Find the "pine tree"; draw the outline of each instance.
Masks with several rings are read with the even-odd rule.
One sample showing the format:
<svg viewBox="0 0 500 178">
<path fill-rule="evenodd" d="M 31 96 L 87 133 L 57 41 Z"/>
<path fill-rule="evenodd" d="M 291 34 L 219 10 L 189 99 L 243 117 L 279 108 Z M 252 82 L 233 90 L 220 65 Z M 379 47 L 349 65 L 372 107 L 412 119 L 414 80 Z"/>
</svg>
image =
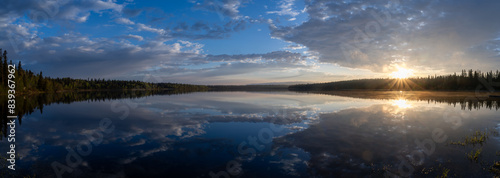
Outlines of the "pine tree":
<svg viewBox="0 0 500 178">
<path fill-rule="evenodd" d="M 16 76 L 18 91 L 23 91 L 25 87 L 26 79 L 24 75 L 24 70 L 23 72 L 21 61 L 19 61 L 17 69 Z"/>
<path fill-rule="evenodd" d="M 40 71 L 40 72 L 37 83 L 38 84 L 37 87 L 38 90 L 43 91 L 45 88 L 44 83 L 45 85 L 44 81 L 45 82 L 44 80 L 42 71 Z"/>
<path fill-rule="evenodd" d="M 4 70 L 2 61 L 2 57 L 0 54 L 0 70 L 2 70 L 0 73 L 0 81 L 3 85 L 5 78 L 5 76 L 4 78 L 6 70 Z M 2 50 L 0 47 L 0 52 L 1 54 Z"/>
<path fill-rule="evenodd" d="M 3 81 L 2 85 L 4 86 L 8 86 L 7 85 L 8 78 L 7 80 L 8 72 L 7 55 L 7 51 L 4 51 L 3 54 L 3 60 L 4 58 L 2 66 L 3 67 L 2 70 L 3 78 L 2 82 Z"/>
</svg>

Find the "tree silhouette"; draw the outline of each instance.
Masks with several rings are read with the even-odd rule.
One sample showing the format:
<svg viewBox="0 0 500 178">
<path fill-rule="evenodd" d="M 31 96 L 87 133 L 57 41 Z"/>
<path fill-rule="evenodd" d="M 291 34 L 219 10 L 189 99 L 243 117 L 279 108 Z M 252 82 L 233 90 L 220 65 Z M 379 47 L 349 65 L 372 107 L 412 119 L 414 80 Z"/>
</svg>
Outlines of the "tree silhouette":
<svg viewBox="0 0 500 178">
<path fill-rule="evenodd" d="M 208 86 L 171 83 L 155 83 L 134 81 L 95 79 L 88 78 L 87 80 L 66 78 L 55 78 L 45 77 L 42 71 L 38 74 L 34 74 L 31 70 L 27 70 L 23 68 L 20 60 L 17 66 L 15 75 L 16 89 L 16 94 L 50 93 L 58 92 L 71 91 L 108 90 L 169 90 L 181 92 L 206 91 L 210 88 L 206 87 Z M 3 55 L 0 55 L 0 61 L 3 59 L 3 62 L 0 62 L 1 73 L 1 80 L 2 84 L 0 87 L 0 93 L 5 94 L 8 89 L 7 86 L 8 67 L 7 62 L 7 52 L 3 50 Z M 13 64 L 11 60 L 9 64 Z"/>
<path fill-rule="evenodd" d="M 473 91 L 479 86 L 483 86 L 485 80 L 493 89 L 500 89 L 500 74 L 498 70 L 494 73 L 491 71 L 484 73 L 479 70 L 474 71 L 471 69 L 466 72 L 466 70 L 462 70 L 462 74 L 458 75 L 454 74 L 445 76 L 429 76 L 425 78 L 417 77 L 405 79 L 391 79 L 387 78 L 383 79 L 363 79 L 344 81 L 332 82 L 326 83 L 291 85 L 288 90 L 297 91 L 322 91 L 345 90 L 418 90 L 449 91 Z M 486 87 L 482 88 L 486 90 Z"/>
</svg>

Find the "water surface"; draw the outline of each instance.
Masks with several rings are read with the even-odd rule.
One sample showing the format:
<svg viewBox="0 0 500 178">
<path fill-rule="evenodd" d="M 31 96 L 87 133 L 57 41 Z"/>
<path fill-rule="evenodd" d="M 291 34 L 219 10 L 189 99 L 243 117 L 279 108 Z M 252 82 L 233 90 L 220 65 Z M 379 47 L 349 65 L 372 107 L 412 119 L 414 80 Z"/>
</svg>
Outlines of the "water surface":
<svg viewBox="0 0 500 178">
<path fill-rule="evenodd" d="M 499 137 L 493 132 L 499 129 L 500 118 L 497 101 L 472 102 L 461 96 L 452 100 L 415 99 L 404 93 L 393 92 L 387 97 L 356 97 L 288 92 L 202 92 L 177 95 L 155 95 L 147 97 L 125 98 L 115 100 L 81 101 L 47 105 L 40 110 L 24 115 L 21 122 L 16 123 L 16 151 L 18 155 L 15 172 L 2 167 L 2 175 L 23 175 L 77 177 L 145 177 L 208 177 L 212 175 L 242 177 L 358 177 L 390 175 L 437 176 L 449 169 L 449 175 L 457 175 L 462 177 L 495 175 L 488 170 L 494 161 L 500 161 L 500 146 Z M 460 140 L 478 130 L 492 133 L 484 144 L 464 146 L 450 145 L 449 142 Z M 483 150 L 477 162 L 467 159 L 467 153 L 479 149 Z M 0 150 L 4 156 L 9 144 L 5 138 L 0 143 Z"/>
</svg>

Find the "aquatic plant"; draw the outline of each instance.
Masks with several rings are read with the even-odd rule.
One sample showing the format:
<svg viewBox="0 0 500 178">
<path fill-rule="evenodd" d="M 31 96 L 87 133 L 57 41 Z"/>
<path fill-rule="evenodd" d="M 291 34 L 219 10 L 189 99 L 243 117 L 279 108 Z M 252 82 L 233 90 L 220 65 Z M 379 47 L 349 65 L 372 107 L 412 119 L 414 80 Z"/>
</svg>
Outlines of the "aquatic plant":
<svg viewBox="0 0 500 178">
<path fill-rule="evenodd" d="M 468 153 L 467 157 L 468 159 L 477 163 L 478 161 L 478 159 L 482 151 L 482 149 L 478 149 L 474 151 L 473 149 L 470 153 Z"/>
<path fill-rule="evenodd" d="M 443 170 L 441 176 L 438 177 L 440 178 L 447 178 L 450 171 L 451 170 L 447 168 L 443 168 Z"/>
<path fill-rule="evenodd" d="M 450 141 L 449 144 L 452 145 L 462 145 L 460 146 L 472 145 L 474 146 L 479 144 L 481 147 L 488 138 L 490 134 L 494 134 L 494 132 L 482 131 L 476 131 L 470 136 L 465 136 L 465 138 L 461 141 Z"/>
<path fill-rule="evenodd" d="M 489 171 L 495 175 L 494 177 L 498 178 L 499 176 L 500 178 L 500 161 L 496 161 L 490 168 Z"/>
</svg>

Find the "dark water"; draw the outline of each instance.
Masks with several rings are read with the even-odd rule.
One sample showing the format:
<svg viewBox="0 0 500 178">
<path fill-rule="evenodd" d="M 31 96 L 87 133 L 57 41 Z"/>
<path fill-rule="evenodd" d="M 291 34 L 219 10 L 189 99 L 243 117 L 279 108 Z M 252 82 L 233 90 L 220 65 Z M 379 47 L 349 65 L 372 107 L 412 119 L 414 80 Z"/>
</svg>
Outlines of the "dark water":
<svg viewBox="0 0 500 178">
<path fill-rule="evenodd" d="M 38 111 L 23 116 L 22 123 L 16 122 L 16 171 L 7 170 L 8 163 L 2 160 L 2 176 L 22 176 L 53 177 L 59 174 L 63 177 L 207 177 L 213 176 L 248 177 L 376 177 L 396 175 L 421 177 L 426 176 L 436 177 L 446 172 L 453 177 L 491 177 L 495 175 L 489 170 L 495 161 L 500 161 L 500 139 L 494 132 L 499 130 L 500 118 L 498 103 L 494 101 L 474 103 L 420 101 L 405 99 L 404 94 L 395 98 L 380 99 L 286 92 L 208 92 L 177 95 L 157 95 L 139 98 L 98 101 L 81 101 L 63 104 L 53 104 L 43 107 L 43 114 Z M 482 145 L 456 146 L 447 143 L 460 140 L 476 131 L 492 133 Z M 5 157 L 10 144 L 5 136 L 0 142 L 0 155 Z M 466 154 L 478 149 L 482 151 L 477 162 L 468 159 Z"/>
</svg>

